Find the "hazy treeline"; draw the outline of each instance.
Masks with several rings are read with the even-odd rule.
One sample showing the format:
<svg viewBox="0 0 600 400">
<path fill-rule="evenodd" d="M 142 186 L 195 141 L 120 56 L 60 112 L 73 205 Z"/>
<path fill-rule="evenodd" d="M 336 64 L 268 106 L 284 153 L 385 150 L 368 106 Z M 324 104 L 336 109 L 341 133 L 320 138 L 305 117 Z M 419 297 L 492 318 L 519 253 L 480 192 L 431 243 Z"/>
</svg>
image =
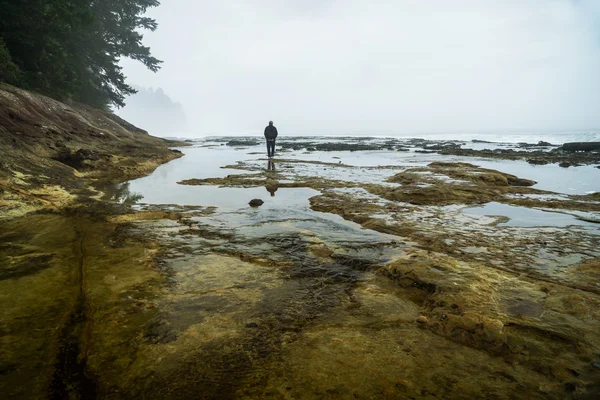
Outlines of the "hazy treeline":
<svg viewBox="0 0 600 400">
<path fill-rule="evenodd" d="M 137 93 L 127 98 L 125 107 L 117 111 L 118 115 L 137 126 L 144 128 L 154 135 L 165 136 L 180 136 L 187 131 L 186 117 L 183 108 L 181 104 L 172 100 L 161 88 L 154 89 L 134 86 Z"/>
<path fill-rule="evenodd" d="M 60 100 L 72 99 L 98 107 L 105 107 L 109 105 L 123 106 L 125 96 L 136 92 L 133 88 L 125 83 L 125 77 L 118 63 L 123 56 L 138 60 L 153 71 L 157 70 L 161 62 L 150 54 L 150 49 L 141 44 L 142 36 L 140 29 L 156 30 L 157 24 L 155 20 L 143 16 L 147 8 L 159 6 L 158 0 L 0 0 L 0 81 L 43 93 Z"/>
</svg>

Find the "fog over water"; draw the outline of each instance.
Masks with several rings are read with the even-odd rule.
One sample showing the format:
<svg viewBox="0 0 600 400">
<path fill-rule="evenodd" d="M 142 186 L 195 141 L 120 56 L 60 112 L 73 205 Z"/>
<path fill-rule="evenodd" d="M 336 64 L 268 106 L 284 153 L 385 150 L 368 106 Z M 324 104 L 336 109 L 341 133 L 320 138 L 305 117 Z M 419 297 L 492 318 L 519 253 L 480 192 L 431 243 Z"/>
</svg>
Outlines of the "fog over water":
<svg viewBox="0 0 600 400">
<path fill-rule="evenodd" d="M 158 31 L 145 35 L 145 43 L 164 64 L 155 75 L 135 61 L 123 60 L 122 64 L 131 85 L 160 88 L 175 102 L 181 103 L 187 119 L 187 132 L 174 132 L 172 136 L 243 135 L 259 134 L 270 118 L 284 135 L 425 135 L 443 133 L 450 136 L 487 134 L 510 135 L 547 135 L 554 132 L 578 133 L 593 141 L 600 126 L 600 0 L 482 0 L 430 1 L 404 0 L 381 2 L 354 0 L 301 1 L 235 0 L 224 2 L 200 2 L 189 0 L 163 0 L 160 7 L 148 11 L 159 24 Z M 162 131 L 153 132 L 153 114 L 149 112 L 145 128 L 152 133 L 169 136 Z"/>
<path fill-rule="evenodd" d="M 136 86 L 137 93 L 127 98 L 127 106 L 118 111 L 120 116 L 136 126 L 145 127 L 150 130 L 153 135 L 160 136 L 175 136 L 185 134 L 190 131 L 187 127 L 187 118 L 184 112 L 181 104 L 172 101 L 164 92 L 161 88 L 154 89 Z"/>
</svg>

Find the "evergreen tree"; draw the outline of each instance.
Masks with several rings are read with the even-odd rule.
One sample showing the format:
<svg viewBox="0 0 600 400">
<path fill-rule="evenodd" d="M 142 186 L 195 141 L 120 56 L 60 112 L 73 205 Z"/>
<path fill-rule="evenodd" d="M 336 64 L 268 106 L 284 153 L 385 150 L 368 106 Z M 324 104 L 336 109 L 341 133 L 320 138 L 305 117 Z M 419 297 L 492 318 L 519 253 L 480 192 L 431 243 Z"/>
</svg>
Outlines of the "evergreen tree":
<svg viewBox="0 0 600 400">
<path fill-rule="evenodd" d="M 157 71 L 161 62 L 150 55 L 150 49 L 141 44 L 143 36 L 138 29 L 156 30 L 157 25 L 155 20 L 143 16 L 148 8 L 159 6 L 158 0 L 0 0 L 0 37 L 4 37 L 5 49 L 0 40 L 0 80 L 38 91 L 61 100 L 70 98 L 98 107 L 110 105 L 123 106 L 125 96 L 136 92 L 133 88 L 125 83 L 125 77 L 118 63 L 121 57 L 129 57 L 145 64 L 151 71 Z M 9 54 L 11 60 L 4 60 Z"/>
<path fill-rule="evenodd" d="M 4 40 L 0 35 L 0 82 L 5 82 L 13 84 L 17 84 L 19 80 L 20 72 L 18 68 L 13 62 L 9 52 L 4 42 Z"/>
</svg>

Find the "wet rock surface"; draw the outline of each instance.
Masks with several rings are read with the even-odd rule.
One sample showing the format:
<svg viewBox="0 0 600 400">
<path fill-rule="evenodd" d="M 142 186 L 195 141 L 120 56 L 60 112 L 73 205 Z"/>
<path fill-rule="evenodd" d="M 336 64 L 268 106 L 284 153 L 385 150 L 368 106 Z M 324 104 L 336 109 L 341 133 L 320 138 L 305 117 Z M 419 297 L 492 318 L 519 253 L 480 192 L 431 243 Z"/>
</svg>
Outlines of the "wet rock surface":
<svg viewBox="0 0 600 400">
<path fill-rule="evenodd" d="M 250 146 L 254 146 L 259 144 L 259 140 L 251 140 L 245 139 L 247 140 L 230 140 L 225 144 L 228 146 L 238 146 L 243 147 Z"/>
<path fill-rule="evenodd" d="M 275 171 L 259 156 L 227 165 L 225 174 L 178 179 L 189 190 L 211 188 L 270 191 L 260 209 L 251 209 L 242 195 L 239 207 L 206 207 L 202 191 L 195 192 L 198 204 L 138 204 L 143 198 L 126 184 L 103 187 L 105 198 L 60 212 L 32 214 L 19 219 L 0 221 L 0 298 L 4 303 L 0 320 L 0 391 L 12 397 L 135 398 L 431 398 L 564 399 L 595 398 L 600 392 L 598 373 L 600 282 L 600 236 L 595 223 L 558 226 L 509 226 L 505 215 L 468 215 L 464 207 L 491 202 L 531 207 L 592 220 L 600 210 L 598 194 L 566 195 L 535 189 L 531 179 L 457 160 L 368 166 L 358 166 L 340 152 L 333 161 L 293 153 L 274 160 Z M 275 199 L 305 187 L 320 191 L 291 207 Z M 414 139 L 404 146 L 432 146 L 436 143 Z"/>
<path fill-rule="evenodd" d="M 600 151 L 600 142 L 572 142 L 563 144 L 561 148 L 566 151 L 572 151 L 570 152 L 579 151 Z"/>
<path fill-rule="evenodd" d="M 264 204 L 264 201 L 260 199 L 252 199 L 248 204 L 252 207 L 259 207 Z"/>
<path fill-rule="evenodd" d="M 440 155 L 454 155 L 474 157 L 481 157 L 512 160 L 519 160 L 523 159 L 534 165 L 543 165 L 551 163 L 557 163 L 566 162 L 582 164 L 596 164 L 600 163 L 600 152 L 596 150 L 587 152 L 566 151 L 561 148 L 555 148 L 550 151 L 530 150 L 498 149 L 486 149 L 480 150 L 464 148 L 447 148 L 440 150 Z"/>
<path fill-rule="evenodd" d="M 147 132 L 132 125 L 109 112 L 101 111 L 79 104 L 65 104 L 44 96 L 0 83 L 0 218 L 13 217 L 41 209 L 59 210 L 68 204 L 73 204 L 77 195 L 87 196 L 94 195 L 87 187 L 96 180 L 125 180 L 148 174 L 159 165 L 182 155 L 179 151 L 169 150 L 167 141 L 151 136 Z"/>
</svg>

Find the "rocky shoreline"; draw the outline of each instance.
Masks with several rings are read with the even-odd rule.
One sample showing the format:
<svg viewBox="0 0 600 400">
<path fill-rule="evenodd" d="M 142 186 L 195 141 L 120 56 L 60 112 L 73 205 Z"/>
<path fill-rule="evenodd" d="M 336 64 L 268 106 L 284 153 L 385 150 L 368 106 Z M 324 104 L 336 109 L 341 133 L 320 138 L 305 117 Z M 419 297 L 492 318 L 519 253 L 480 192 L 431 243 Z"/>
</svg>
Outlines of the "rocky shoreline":
<svg viewBox="0 0 600 400">
<path fill-rule="evenodd" d="M 375 150 L 408 151 L 415 148 L 418 153 L 438 153 L 444 155 L 450 155 L 510 160 L 524 160 L 534 165 L 559 164 L 563 167 L 600 164 L 600 143 L 596 142 L 553 144 L 547 142 L 529 143 L 520 143 L 514 148 L 476 149 L 462 147 L 469 143 L 495 143 L 479 140 L 464 141 L 458 140 L 399 139 L 389 138 L 374 144 L 369 138 L 352 137 L 352 142 L 341 142 L 325 143 L 305 138 L 295 138 L 291 140 L 282 139 L 280 145 L 282 151 L 292 150 L 321 151 L 327 152 L 338 151 L 356 151 Z M 246 146 L 258 144 L 255 139 L 246 138 L 244 139 L 228 139 L 227 146 Z"/>
<path fill-rule="evenodd" d="M 83 198 L 93 198 L 95 194 L 91 187 L 92 183 L 99 181 L 123 181 L 146 175 L 162 164 L 182 155 L 179 151 L 168 149 L 173 143 L 152 136 L 109 112 L 102 111 L 80 104 L 65 104 L 50 98 L 0 83 L 0 219 L 17 217 L 32 211 L 47 209 L 58 210 L 77 204 L 79 196 Z"/>
<path fill-rule="evenodd" d="M 161 163 L 182 156 L 165 143 L 105 113 L 60 104 L 11 88 L 2 87 L 1 98 L 12 104 L 2 109 L 2 143 L 0 244 L 0 299 L 4 305 L 0 316 L 0 391 L 10 398 L 193 398 L 293 398 L 388 397 L 593 399 L 600 391 L 600 334 L 596 328 L 600 319 L 600 236 L 595 225 L 600 208 L 598 193 L 566 195 L 534 188 L 530 179 L 461 161 L 440 160 L 417 165 L 356 166 L 342 158 L 306 159 L 316 152 L 402 151 L 443 153 L 449 144 L 430 141 L 370 143 L 367 138 L 324 146 L 309 138 L 298 138 L 265 168 L 266 159 L 239 155 L 235 164 L 221 166 L 235 174 L 180 180 L 181 187 L 263 188 L 277 197 L 287 190 L 311 190 L 305 208 L 269 206 L 268 198 L 259 206 L 229 211 L 207 206 L 198 191 L 198 205 L 135 204 L 135 194 L 113 187 L 112 202 L 103 201 L 97 188 L 104 182 L 120 182 L 150 173 Z M 470 217 L 463 209 L 484 204 L 530 208 L 572 218 L 581 224 L 537 227 L 507 226 L 502 216 Z M 206 145 L 234 152 L 256 145 L 245 139 L 220 138 Z M 560 162 L 583 163 L 580 153 L 560 156 Z M 45 115 L 44 123 L 32 123 L 32 115 Z"/>
<path fill-rule="evenodd" d="M 396 318 L 413 320 L 415 330 L 424 329 L 460 345 L 481 350 L 511 366 L 511 373 L 498 366 L 495 373 L 507 378 L 505 389 L 493 392 L 496 398 L 593 398 L 600 390 L 597 384 L 600 336 L 595 327 L 600 318 L 596 308 L 600 303 L 600 257 L 600 236 L 592 231 L 552 228 L 528 229 L 498 226 L 504 219 L 491 217 L 478 222 L 466 220 L 459 208 L 467 205 L 492 202 L 560 212 L 583 211 L 598 215 L 600 208 L 598 193 L 583 195 L 563 195 L 531 188 L 535 182 L 512 175 L 466 163 L 432 162 L 425 167 L 405 168 L 381 183 L 344 180 L 356 167 L 337 163 L 281 158 L 275 160 L 277 170 L 264 170 L 260 162 L 240 162 L 223 168 L 245 171 L 220 178 L 189 179 L 179 182 L 184 185 L 218 185 L 222 187 L 308 188 L 320 190 L 323 194 L 310 198 L 311 210 L 336 214 L 366 228 L 401 238 L 404 254 L 381 267 L 371 266 L 374 271 L 397 285 L 396 296 L 417 306 L 420 311 L 400 311 Z M 327 259 L 336 256 L 335 248 L 327 246 L 318 251 Z M 318 177 L 318 167 L 326 169 L 339 179 Z M 403 395 L 416 395 L 413 381 L 405 384 Z M 476 388 L 469 388 L 469 396 L 484 396 Z M 519 395 L 507 390 L 519 386 Z M 540 381 L 529 374 L 544 376 Z M 437 371 L 448 379 L 447 372 Z M 484 368 L 495 368 L 491 362 Z"/>
<path fill-rule="evenodd" d="M 0 298 L 4 306 L 0 316 L 0 390 L 6 398 L 90 398 L 96 396 L 96 384 L 87 366 L 87 341 L 93 317 L 91 288 L 98 283 L 93 271 L 97 269 L 108 272 L 103 266 L 108 259 L 116 267 L 129 270 L 138 263 L 130 258 L 144 256 L 145 245 L 136 243 L 130 246 L 128 258 L 118 262 L 118 251 L 103 255 L 98 252 L 119 226 L 109 221 L 110 217 L 127 212 L 128 208 L 99 200 L 102 194 L 94 187 L 107 182 L 121 182 L 149 174 L 161 164 L 182 156 L 180 151 L 168 149 L 172 145 L 185 145 L 154 137 L 107 111 L 101 111 L 79 104 L 65 104 L 40 95 L 0 83 L 0 233 Z M 136 270 L 133 279 L 137 282 L 143 278 L 144 270 Z"/>
</svg>

